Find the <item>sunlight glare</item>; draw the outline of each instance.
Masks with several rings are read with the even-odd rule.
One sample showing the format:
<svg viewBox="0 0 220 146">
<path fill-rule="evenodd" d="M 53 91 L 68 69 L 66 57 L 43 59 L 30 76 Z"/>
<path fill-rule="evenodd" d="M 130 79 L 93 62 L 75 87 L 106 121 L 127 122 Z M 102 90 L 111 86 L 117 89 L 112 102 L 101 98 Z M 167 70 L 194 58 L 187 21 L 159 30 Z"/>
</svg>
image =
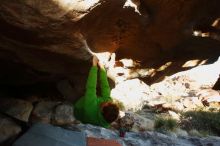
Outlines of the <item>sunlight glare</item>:
<svg viewBox="0 0 220 146">
<path fill-rule="evenodd" d="M 207 58 L 206 60 L 202 60 L 202 61 L 198 59 L 194 59 L 196 60 L 190 60 L 184 63 L 186 64 L 182 65 L 183 68 L 191 67 L 195 67 L 196 66 L 205 64 L 207 62 Z"/>
<path fill-rule="evenodd" d="M 173 62 L 168 62 L 166 63 L 156 70 L 158 71 L 162 71 L 169 67 L 172 63 Z"/>
<path fill-rule="evenodd" d="M 95 6 L 99 1 L 100 0 L 82 0 L 84 1 L 80 0 L 54 0 L 54 2 L 55 2 L 63 9 L 68 10 L 72 10 L 70 9 L 75 8 L 80 11 L 81 10 L 83 11 L 90 8 L 91 7 Z"/>
<path fill-rule="evenodd" d="M 141 14 L 139 10 L 140 2 L 140 0 L 126 0 L 125 4 L 124 4 L 123 8 L 131 7 L 135 9 L 135 12 L 139 14 L 140 16 Z"/>
</svg>

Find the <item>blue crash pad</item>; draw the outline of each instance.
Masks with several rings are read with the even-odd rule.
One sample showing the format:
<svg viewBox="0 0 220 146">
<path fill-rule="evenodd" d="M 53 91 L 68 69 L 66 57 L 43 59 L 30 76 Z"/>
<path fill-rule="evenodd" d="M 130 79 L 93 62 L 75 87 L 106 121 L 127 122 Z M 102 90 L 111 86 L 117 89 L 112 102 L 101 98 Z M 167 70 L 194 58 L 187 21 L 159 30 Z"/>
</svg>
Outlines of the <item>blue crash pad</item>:
<svg viewBox="0 0 220 146">
<path fill-rule="evenodd" d="M 68 130 L 58 127 L 53 126 L 48 124 L 37 124 L 33 126 L 30 129 L 14 143 L 13 146 L 86 146 L 86 137 L 85 133 L 76 131 L 72 131 Z"/>
</svg>

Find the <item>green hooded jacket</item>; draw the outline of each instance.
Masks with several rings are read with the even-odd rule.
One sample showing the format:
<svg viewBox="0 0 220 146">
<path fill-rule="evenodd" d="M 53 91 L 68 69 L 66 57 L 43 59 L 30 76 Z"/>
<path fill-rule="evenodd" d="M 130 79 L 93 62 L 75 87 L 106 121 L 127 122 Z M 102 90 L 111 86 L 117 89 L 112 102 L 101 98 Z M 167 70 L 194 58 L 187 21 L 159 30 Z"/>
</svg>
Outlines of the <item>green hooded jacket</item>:
<svg viewBox="0 0 220 146">
<path fill-rule="evenodd" d="M 100 77 L 101 96 L 97 96 L 96 93 L 97 77 L 97 73 L 98 69 L 96 66 L 92 66 L 90 70 L 86 85 L 86 90 L 85 95 L 78 100 L 74 106 L 74 114 L 77 119 L 84 123 L 87 123 L 108 128 L 110 125 L 104 118 L 101 112 L 100 104 L 103 102 L 110 101 L 112 100 L 110 96 L 110 90 L 109 83 L 108 83 L 106 71 L 103 69 L 99 69 L 100 73 L 99 77 Z"/>
</svg>

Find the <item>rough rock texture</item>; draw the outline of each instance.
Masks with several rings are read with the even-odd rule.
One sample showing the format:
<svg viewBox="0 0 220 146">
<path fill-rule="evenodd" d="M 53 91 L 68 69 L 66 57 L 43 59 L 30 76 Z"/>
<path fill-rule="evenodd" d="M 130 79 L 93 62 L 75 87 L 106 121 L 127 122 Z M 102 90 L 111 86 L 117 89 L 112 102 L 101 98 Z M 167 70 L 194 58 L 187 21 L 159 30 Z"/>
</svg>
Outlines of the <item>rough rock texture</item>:
<svg viewBox="0 0 220 146">
<path fill-rule="evenodd" d="M 165 96 L 168 96 L 172 94 L 177 96 L 181 96 L 185 91 L 186 95 L 186 96 L 190 94 L 190 90 L 194 90 L 211 88 L 214 86 L 217 81 L 220 74 L 220 56 L 219 58 L 215 63 L 208 65 L 202 65 L 186 71 L 180 72 L 169 77 L 168 77 L 163 81 L 159 83 L 157 83 L 151 86 L 153 88 Z"/>
<path fill-rule="evenodd" d="M 148 104 L 152 106 L 159 105 L 163 105 L 164 108 L 170 108 L 175 109 L 181 111 L 185 108 L 185 110 L 190 110 L 195 109 L 198 107 L 202 107 L 204 106 L 201 100 L 207 97 L 216 97 L 216 91 L 210 89 L 215 85 L 216 81 L 217 82 L 220 72 L 220 57 L 215 63 L 208 65 L 204 65 L 198 66 L 192 69 L 181 72 L 178 73 L 168 77 L 162 81 L 158 83 L 156 83 L 150 86 L 151 90 L 155 91 L 160 94 L 159 95 L 148 101 Z M 210 99 L 210 103 L 213 99 Z M 218 96 L 218 91 L 217 94 Z M 215 100 L 218 101 L 220 100 Z"/>
<path fill-rule="evenodd" d="M 127 58 L 131 58 L 140 63 L 140 70 L 135 72 L 128 66 L 120 67 L 116 64 L 117 69 L 126 68 L 127 74 L 123 75 L 112 92 L 115 98 L 124 103 L 126 109 L 138 110 L 142 108 L 146 102 L 149 105 L 159 105 L 163 104 L 166 108 L 174 108 L 180 110 L 187 109 L 191 109 L 198 104 L 197 92 L 189 91 L 192 89 L 208 88 L 212 87 L 219 74 L 211 69 L 219 69 L 219 64 L 206 70 L 206 75 L 200 70 L 195 74 L 191 72 L 192 77 L 200 77 L 205 80 L 193 83 L 192 79 L 178 73 L 181 77 L 172 76 L 160 84 L 160 87 L 155 87 L 153 92 L 146 83 L 152 83 L 161 81 L 166 76 L 171 75 L 181 70 L 187 70 L 193 67 L 192 65 L 184 66 L 189 60 L 196 60 L 195 66 L 202 64 L 208 64 L 216 61 L 220 54 L 219 25 L 212 25 L 215 20 L 220 17 L 219 0 L 194 0 L 192 1 L 180 0 L 82 0 L 78 1 L 70 0 L 2 0 L 0 6 L 0 86 L 15 86 L 15 88 L 22 85 L 31 85 L 39 83 L 51 83 L 55 86 L 63 81 L 67 81 L 72 88 L 64 91 L 65 85 L 61 85 L 62 95 L 69 98 L 69 93 L 76 93 L 76 98 L 82 95 L 90 64 L 88 60 L 92 58 L 83 42 L 84 38 L 91 50 L 95 52 L 100 52 L 107 51 L 116 53 L 116 60 Z M 214 145 L 220 145 L 220 138 L 212 137 L 205 138 L 187 137 L 179 137 L 175 134 L 166 135 L 154 132 L 132 133 L 127 133 L 125 139 L 120 139 L 117 132 L 91 126 L 78 126 L 91 136 L 116 139 L 124 145 Z M 64 109 L 55 107 L 60 103 L 43 101 L 38 103 L 32 113 L 32 122 L 41 122 L 50 123 L 54 118 L 54 113 L 57 113 L 57 121 L 64 122 L 58 118 L 66 118 L 61 112 L 72 114 L 70 108 Z M 143 129 L 152 129 L 153 125 L 151 121 L 146 127 L 139 126 L 136 131 Z M 200 33 L 198 37 L 192 36 L 194 29 Z M 218 36 L 215 37 L 205 34 L 209 32 Z M 175 95 L 170 96 L 170 91 L 174 91 Z M 121 72 L 116 72 L 116 75 L 121 76 Z M 68 120 L 72 121 L 72 117 L 67 117 Z M 142 79 L 134 79 L 132 78 L 142 77 Z M 166 89 L 158 89 L 164 87 Z"/>
<path fill-rule="evenodd" d="M 128 80 L 120 83 L 116 85 L 116 86 L 111 92 L 111 97 L 115 99 L 116 99 L 122 103 L 125 109 L 125 110 L 129 110 L 136 111 L 141 109 L 144 105 L 146 100 L 149 100 L 149 90 L 150 92 L 149 86 L 145 84 L 145 83 L 138 79 L 131 79 L 133 80 Z"/>
<path fill-rule="evenodd" d="M 32 113 L 31 121 L 34 122 L 50 123 L 53 117 L 53 112 L 55 108 L 55 106 L 59 104 L 59 102 L 51 101 L 42 101 L 38 103 L 34 109 Z"/>
<path fill-rule="evenodd" d="M 16 137 L 21 131 L 21 127 L 17 124 L 8 118 L 4 117 L 5 116 L 0 115 L 0 144 L 2 144 L 6 141 L 10 139 L 12 139 L 16 138 Z"/>
<path fill-rule="evenodd" d="M 191 69 L 186 70 L 166 77 L 165 79 L 158 83 L 153 84 L 150 86 L 145 83 L 141 80 L 136 77 L 132 79 L 128 76 L 124 76 L 122 80 L 116 84 L 115 88 L 112 89 L 111 93 L 111 97 L 122 103 L 125 110 L 136 111 L 140 110 L 146 105 L 153 107 L 156 106 L 161 106 L 166 109 L 174 109 L 178 111 L 189 110 L 204 107 L 202 100 L 208 99 L 208 102 L 219 102 L 220 100 L 218 92 L 212 89 L 215 84 L 216 86 L 219 77 L 220 71 L 220 57 L 217 61 L 212 64 L 204 65 L 200 65 Z M 122 77 L 116 75 L 112 77 L 117 81 Z M 124 70 L 124 74 L 126 74 L 126 67 Z"/>
<path fill-rule="evenodd" d="M 12 98 L 0 98 L 0 110 L 1 112 L 11 116 L 19 120 L 27 122 L 29 121 L 29 117 L 33 108 L 33 105 L 31 103 L 24 100 Z"/>
<path fill-rule="evenodd" d="M 121 127 L 125 128 L 129 131 L 135 132 L 150 131 L 154 130 L 154 121 L 150 119 L 146 118 L 143 117 L 137 114 L 130 112 L 126 112 L 124 117 L 123 117 L 118 120 L 119 127 Z"/>
<path fill-rule="evenodd" d="M 60 104 L 62 105 L 58 105 L 55 110 L 54 116 L 54 120 L 53 122 L 58 125 L 65 125 L 74 123 L 75 119 L 73 110 L 73 106 L 72 105 L 64 104 Z"/>
<path fill-rule="evenodd" d="M 76 125 L 78 126 L 69 127 L 69 129 L 77 130 L 76 129 L 83 131 L 88 135 L 86 136 L 92 137 L 110 139 L 114 139 L 116 140 L 124 146 L 131 146 L 129 145 L 136 146 L 154 146 L 163 145 L 184 146 L 206 145 L 218 146 L 220 143 L 220 138 L 218 137 L 211 136 L 203 138 L 195 137 L 181 136 L 177 136 L 174 132 L 171 137 L 171 135 L 166 135 L 161 133 L 155 132 L 150 132 L 148 131 L 140 133 L 131 132 L 127 132 L 124 138 L 120 138 L 117 131 L 114 131 L 103 128 L 95 127 L 97 126 L 87 125 Z"/>
<path fill-rule="evenodd" d="M 81 33 L 87 41 L 91 49 L 95 52 L 107 51 L 116 52 L 119 58 L 131 58 L 143 61 L 149 65 L 159 66 L 165 63 L 169 60 L 181 60 L 179 65 L 174 63 L 174 68 L 178 67 L 181 69 L 180 64 L 188 60 L 194 58 L 211 59 L 216 58 L 216 54 L 219 54 L 219 42 L 216 40 L 203 39 L 198 41 L 204 44 L 198 43 L 197 39 L 191 41 L 193 28 L 202 29 L 209 27 L 215 19 L 219 17 L 220 11 L 218 7 L 220 3 L 218 0 L 198 0 L 190 1 L 160 0 L 156 1 L 152 0 L 142 0 L 138 1 L 124 0 L 113 1 L 95 0 L 90 0 L 74 1 L 68 0 L 64 1 L 60 0 L 50 0 L 46 1 L 42 0 L 9 0 L 5 1 L 1 1 L 0 10 L 0 64 L 2 68 L 0 76 L 1 84 L 17 85 L 24 84 L 32 84 L 38 82 L 43 82 L 56 81 L 60 78 L 66 78 L 73 81 L 73 85 L 78 85 L 77 83 L 84 79 L 88 69 L 88 62 L 85 61 L 91 56 L 86 50 L 79 35 Z M 182 56 L 182 53 L 190 54 Z M 185 46 L 179 48 L 174 46 Z M 183 41 L 188 40 L 188 42 Z"/>
</svg>

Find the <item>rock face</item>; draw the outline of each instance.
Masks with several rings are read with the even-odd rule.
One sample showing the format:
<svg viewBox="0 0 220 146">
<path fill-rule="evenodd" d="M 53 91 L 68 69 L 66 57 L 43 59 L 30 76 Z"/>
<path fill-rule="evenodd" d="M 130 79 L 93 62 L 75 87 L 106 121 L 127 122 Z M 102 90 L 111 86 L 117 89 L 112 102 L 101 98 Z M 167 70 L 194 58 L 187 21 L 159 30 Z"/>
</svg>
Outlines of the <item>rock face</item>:
<svg viewBox="0 0 220 146">
<path fill-rule="evenodd" d="M 12 139 L 15 138 L 16 138 L 16 137 L 21 131 L 21 127 L 14 122 L 8 118 L 4 117 L 5 116 L 0 115 L 0 144 L 1 144 L 6 141 L 12 138 Z"/>
<path fill-rule="evenodd" d="M 129 145 L 136 146 L 150 146 L 167 145 L 180 146 L 178 145 L 185 146 L 204 145 L 210 145 L 217 146 L 220 144 L 220 140 L 219 137 L 210 136 L 205 138 L 192 137 L 186 136 L 175 136 L 177 135 L 170 136 L 156 132 L 150 132 L 148 131 L 140 133 L 131 132 L 127 132 L 124 138 L 119 137 L 117 131 L 112 131 L 104 128 L 100 128 L 95 126 L 89 125 L 79 125 L 74 127 L 70 127 L 68 128 L 75 130 L 77 127 L 77 129 L 85 132 L 88 137 L 92 137 L 108 139 L 114 139 L 118 141 L 120 143 L 125 146 L 131 146 Z"/>
<path fill-rule="evenodd" d="M 58 125 L 63 125 L 72 124 L 75 120 L 74 116 L 73 107 L 72 105 L 62 104 L 60 105 L 58 105 L 55 110 L 54 119 L 54 123 Z"/>
<path fill-rule="evenodd" d="M 112 89 L 111 93 L 111 97 L 120 101 L 123 105 L 126 111 L 127 110 L 136 111 L 141 109 L 145 104 L 145 102 L 148 98 L 149 100 L 148 94 L 150 90 L 148 85 L 145 84 L 145 83 L 138 79 L 131 79 L 133 80 L 128 80 L 124 82 L 120 83 L 113 89 Z"/>
<path fill-rule="evenodd" d="M 50 123 L 53 117 L 53 111 L 55 107 L 55 106 L 59 104 L 59 102 L 47 101 L 41 101 L 43 102 L 39 102 L 36 106 L 32 113 L 32 122 L 39 122 L 46 123 Z"/>
<path fill-rule="evenodd" d="M 137 114 L 130 112 L 126 112 L 124 117 L 120 118 L 118 121 L 119 126 L 120 128 L 124 128 L 128 131 L 137 132 L 150 131 L 154 130 L 154 121 L 150 119 L 146 118 L 143 117 Z M 119 129 L 118 127 L 117 129 Z"/>
<path fill-rule="evenodd" d="M 217 61 L 212 64 L 204 65 L 200 65 L 194 68 L 183 71 L 167 77 L 162 81 L 158 83 L 153 84 L 149 86 L 139 79 L 137 77 L 133 79 L 129 79 L 130 77 L 125 76 L 123 80 L 118 83 L 116 81 L 116 86 L 112 89 L 111 93 L 111 97 L 122 103 L 125 110 L 136 111 L 140 110 L 146 105 L 152 107 L 157 107 L 157 108 L 161 107 L 167 109 L 174 109 L 178 111 L 191 110 L 199 108 L 204 107 L 204 101 L 206 100 L 209 102 L 219 102 L 219 92 L 212 89 L 214 85 L 218 84 L 218 80 L 220 72 L 220 57 Z M 112 77 L 117 81 L 122 76 L 116 76 Z"/>
<path fill-rule="evenodd" d="M 159 92 L 164 96 L 170 96 L 171 94 L 177 96 L 184 96 L 183 94 L 185 93 L 185 96 L 189 96 L 193 93 L 189 91 L 195 90 L 212 88 L 214 86 L 218 79 L 218 77 L 220 73 L 220 57 L 215 63 L 208 65 L 202 65 L 186 71 L 180 72 L 171 76 L 166 78 L 166 79 L 159 83 L 153 84 L 154 85 L 150 86 Z"/>
<path fill-rule="evenodd" d="M 23 1 L 8 0 L 1 2 L 0 9 L 0 55 L 1 65 L 5 68 L 1 72 L 1 84 L 31 84 L 44 81 L 57 81 L 59 77 L 71 79 L 77 85 L 78 80 L 84 77 L 88 67 L 88 62 L 85 61 L 91 56 L 86 50 L 78 34 L 82 34 L 87 41 L 92 51 L 97 52 L 107 51 L 112 52 L 116 52 L 119 58 L 131 58 L 144 61 L 148 64 L 157 66 L 162 64 L 176 52 L 173 48 L 192 37 L 192 31 L 194 26 L 199 26 L 203 28 L 209 27 L 214 20 L 219 17 L 220 12 L 219 7 L 220 1 L 216 0 L 211 1 L 207 0 L 200 1 L 200 0 L 189 1 L 161 0 L 157 1 L 149 0 L 134 1 L 130 0 L 107 1 L 101 0 L 90 0 L 74 1 L 68 0 L 64 1 L 60 0 L 27 0 Z M 186 47 L 178 49 L 179 53 L 183 52 L 196 55 L 183 56 L 183 58 L 202 57 L 209 59 L 210 53 L 194 53 L 201 49 Z M 215 58 L 216 55 L 220 45 L 214 41 L 215 47 L 211 53 Z M 209 50 L 207 45 L 204 50 Z"/>
<path fill-rule="evenodd" d="M 22 121 L 27 122 L 29 121 L 29 117 L 33 108 L 33 105 L 29 102 L 23 100 L 12 98 L 1 98 L 0 101 L 0 110 L 2 113 L 6 113 L 6 114 L 11 116 L 17 119 Z"/>
</svg>

